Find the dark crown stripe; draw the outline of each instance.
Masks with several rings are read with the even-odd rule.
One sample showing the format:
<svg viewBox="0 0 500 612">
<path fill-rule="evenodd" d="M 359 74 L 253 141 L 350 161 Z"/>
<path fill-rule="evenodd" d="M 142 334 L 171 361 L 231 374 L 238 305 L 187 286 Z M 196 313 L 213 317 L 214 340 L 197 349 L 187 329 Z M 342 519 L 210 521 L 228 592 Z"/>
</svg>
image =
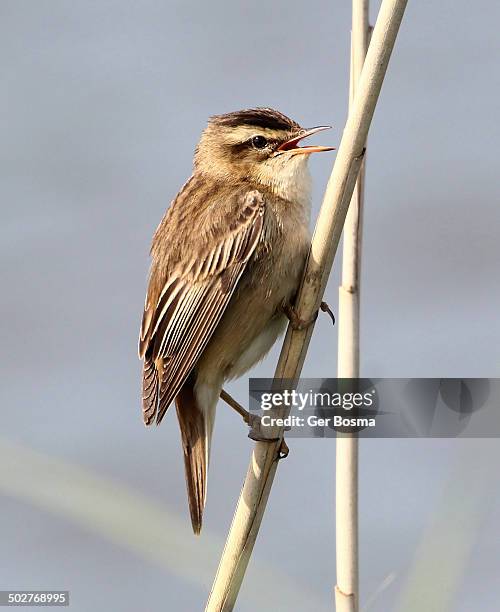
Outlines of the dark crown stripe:
<svg viewBox="0 0 500 612">
<path fill-rule="evenodd" d="M 211 117 L 210 121 L 218 125 L 230 127 L 236 127 L 244 125 L 279 130 L 294 130 L 300 127 L 297 123 L 278 111 L 270 108 L 257 108 L 253 109 L 248 109 Z"/>
</svg>

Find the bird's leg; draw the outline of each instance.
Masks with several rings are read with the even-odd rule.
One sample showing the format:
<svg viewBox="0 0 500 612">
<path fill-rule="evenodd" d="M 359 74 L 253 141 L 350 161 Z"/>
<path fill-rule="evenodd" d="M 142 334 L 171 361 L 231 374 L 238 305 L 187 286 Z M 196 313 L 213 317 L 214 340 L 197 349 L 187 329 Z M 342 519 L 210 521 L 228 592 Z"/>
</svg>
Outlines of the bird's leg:
<svg viewBox="0 0 500 612">
<path fill-rule="evenodd" d="M 301 331 L 306 329 L 315 322 L 318 316 L 319 310 L 315 312 L 312 318 L 308 320 L 301 319 L 298 315 L 294 306 L 287 302 L 282 306 L 282 312 L 286 315 L 290 322 L 291 327 L 295 330 Z M 320 305 L 320 310 L 329 314 L 333 325 L 335 324 L 335 317 L 327 302 L 322 301 Z"/>
<path fill-rule="evenodd" d="M 256 415 L 252 415 L 227 392 L 223 388 L 220 393 L 220 398 L 238 413 L 243 419 L 246 424 L 250 426 L 251 419 L 258 420 L 260 425 L 260 418 Z M 278 459 L 282 459 L 287 457 L 289 453 L 289 448 L 284 439 L 281 437 L 281 443 L 278 452 Z M 276 442 L 277 439 L 272 438 L 267 438 L 259 434 L 252 429 L 249 435 L 250 438 L 256 441 L 272 442 Z"/>
<path fill-rule="evenodd" d="M 250 418 L 251 416 L 249 412 L 240 404 L 228 393 L 223 389 L 222 389 L 220 393 L 220 398 L 236 411 L 243 419 L 246 424 L 250 426 Z"/>
</svg>

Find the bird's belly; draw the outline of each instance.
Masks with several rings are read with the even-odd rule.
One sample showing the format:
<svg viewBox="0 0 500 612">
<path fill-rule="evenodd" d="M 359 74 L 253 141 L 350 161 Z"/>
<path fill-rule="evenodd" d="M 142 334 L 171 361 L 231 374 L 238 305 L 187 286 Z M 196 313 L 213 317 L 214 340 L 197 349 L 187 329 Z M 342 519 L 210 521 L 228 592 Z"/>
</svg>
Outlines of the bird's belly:
<svg viewBox="0 0 500 612">
<path fill-rule="evenodd" d="M 286 326 L 287 320 L 285 315 L 277 314 L 271 318 L 263 328 L 250 342 L 246 348 L 239 354 L 226 371 L 226 378 L 229 379 L 240 377 L 262 359 L 269 351 L 278 338 L 283 332 Z"/>
</svg>

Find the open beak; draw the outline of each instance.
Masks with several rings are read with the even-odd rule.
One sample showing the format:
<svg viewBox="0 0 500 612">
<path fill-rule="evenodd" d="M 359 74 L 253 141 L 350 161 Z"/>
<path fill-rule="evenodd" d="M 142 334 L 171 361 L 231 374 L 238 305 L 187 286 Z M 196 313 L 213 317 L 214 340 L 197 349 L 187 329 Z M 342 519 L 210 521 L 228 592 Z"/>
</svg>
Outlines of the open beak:
<svg viewBox="0 0 500 612">
<path fill-rule="evenodd" d="M 316 152 L 329 151 L 334 150 L 334 147 L 322 146 L 298 146 L 298 143 L 303 139 L 317 133 L 331 128 L 331 126 L 319 126 L 306 130 L 302 130 L 298 135 L 279 146 L 277 150 L 277 154 L 285 152 L 292 154 L 308 154 Z"/>
</svg>

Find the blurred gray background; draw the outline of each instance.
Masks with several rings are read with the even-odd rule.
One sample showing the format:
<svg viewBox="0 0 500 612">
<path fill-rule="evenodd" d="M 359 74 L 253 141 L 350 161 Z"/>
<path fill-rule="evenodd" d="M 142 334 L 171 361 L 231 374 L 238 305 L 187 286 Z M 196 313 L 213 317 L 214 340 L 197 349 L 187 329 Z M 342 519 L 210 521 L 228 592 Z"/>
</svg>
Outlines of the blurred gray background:
<svg viewBox="0 0 500 612">
<path fill-rule="evenodd" d="M 197 540 L 190 532 L 178 429 L 173 411 L 157 430 L 146 430 L 141 423 L 136 342 L 146 282 L 150 237 L 174 194 L 190 173 L 193 149 L 209 115 L 256 105 L 273 105 L 306 126 L 328 123 L 336 128 L 317 141 L 338 145 L 346 117 L 349 50 L 350 2 L 252 2 L 0 0 L 1 95 L 1 232 L 2 303 L 0 478 L 1 589 L 70 589 L 73 611 L 201 611 L 246 470 L 251 444 L 238 417 L 220 404 L 216 427 L 204 534 Z M 494 2 L 410 1 L 370 132 L 362 294 L 362 373 L 366 376 L 498 376 L 500 335 L 498 139 L 498 25 L 500 10 Z M 368 610 L 497 611 L 500 597 L 499 448 L 497 440 L 372 440 L 361 444 L 361 590 L 364 603 L 380 590 Z M 334 441 L 292 440 L 290 456 L 280 467 L 237 610 L 329 610 L 335 579 L 334 526 Z M 304 374 L 319 377 L 336 375 L 336 332 L 324 315 L 317 323 Z M 315 213 L 318 209 L 334 156 L 312 158 Z M 336 310 L 339 261 L 326 298 Z M 243 379 L 229 388 L 242 401 L 246 401 L 248 383 Z M 253 374 L 270 374 L 278 347 Z"/>
</svg>

